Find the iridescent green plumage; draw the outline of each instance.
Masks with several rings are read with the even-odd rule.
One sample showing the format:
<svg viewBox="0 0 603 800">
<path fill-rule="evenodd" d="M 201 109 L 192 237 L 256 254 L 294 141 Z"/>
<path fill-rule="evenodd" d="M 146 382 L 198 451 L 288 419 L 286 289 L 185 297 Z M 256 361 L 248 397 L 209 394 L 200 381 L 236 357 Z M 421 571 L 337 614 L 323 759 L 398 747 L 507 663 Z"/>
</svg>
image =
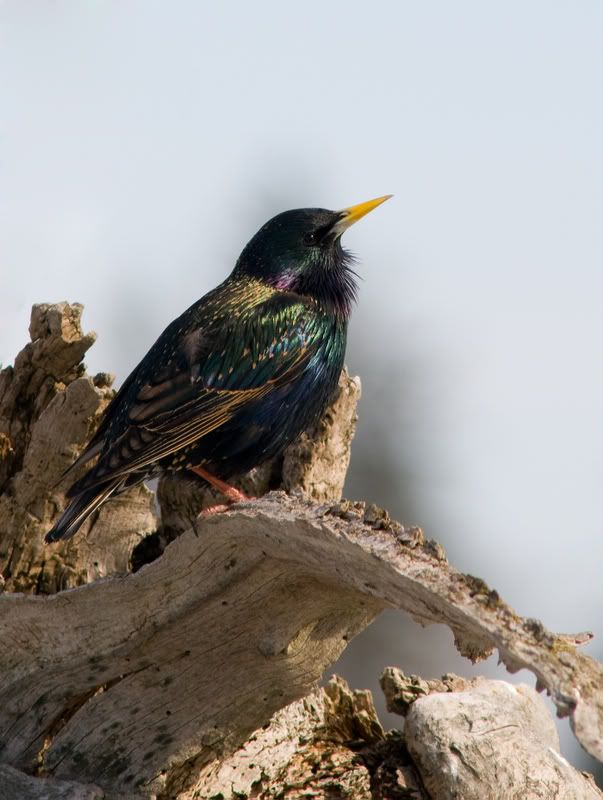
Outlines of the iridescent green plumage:
<svg viewBox="0 0 603 800">
<path fill-rule="evenodd" d="M 46 539 L 52 541 L 73 535 L 87 516 L 111 496 L 163 470 L 201 467 L 216 478 L 229 478 L 279 453 L 323 412 L 336 386 L 343 365 L 348 317 L 356 291 L 349 260 L 338 239 L 353 208 L 344 212 L 308 209 L 283 213 L 266 224 L 244 249 L 231 276 L 169 325 L 126 381 L 112 402 L 94 438 L 74 467 L 98 457 L 95 465 L 67 492 L 72 501 Z"/>
</svg>

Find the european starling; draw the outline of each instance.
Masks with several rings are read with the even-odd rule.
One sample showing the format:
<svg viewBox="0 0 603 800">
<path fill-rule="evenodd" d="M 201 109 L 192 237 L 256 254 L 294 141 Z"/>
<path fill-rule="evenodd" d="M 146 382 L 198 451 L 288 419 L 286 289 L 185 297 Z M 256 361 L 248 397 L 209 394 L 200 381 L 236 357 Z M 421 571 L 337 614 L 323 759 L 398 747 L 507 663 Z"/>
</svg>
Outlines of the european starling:
<svg viewBox="0 0 603 800">
<path fill-rule="evenodd" d="M 244 248 L 230 277 L 199 300 L 166 328 L 109 404 L 96 435 L 67 473 L 97 457 L 96 463 L 67 492 L 70 503 L 46 538 L 47 543 L 72 537 L 87 517 L 109 498 L 165 470 L 190 469 L 234 501 L 244 496 L 225 481 L 277 455 L 323 413 L 336 387 L 344 359 L 348 320 L 357 289 L 350 255 L 341 246 L 340 237 L 347 228 L 391 196 L 387 195 L 340 211 L 307 208 L 283 212 L 266 223 Z"/>
</svg>

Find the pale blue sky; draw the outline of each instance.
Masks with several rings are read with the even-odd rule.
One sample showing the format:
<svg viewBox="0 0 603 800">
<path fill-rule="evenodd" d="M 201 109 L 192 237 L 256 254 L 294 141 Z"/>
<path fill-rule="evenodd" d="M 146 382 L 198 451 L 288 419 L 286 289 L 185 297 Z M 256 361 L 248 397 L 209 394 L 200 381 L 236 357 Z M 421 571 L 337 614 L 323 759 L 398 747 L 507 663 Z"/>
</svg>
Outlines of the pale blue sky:
<svg viewBox="0 0 603 800">
<path fill-rule="evenodd" d="M 31 303 L 69 299 L 85 303 L 85 324 L 100 335 L 86 362 L 93 371 L 112 370 L 122 381 L 166 323 L 228 273 L 244 243 L 268 217 L 286 208 L 317 205 L 336 208 L 392 191 L 396 197 L 345 235 L 364 279 L 352 324 L 348 361 L 363 377 L 364 392 L 349 491 L 385 503 L 402 519 L 423 524 L 462 569 L 483 576 L 524 614 L 539 616 L 554 630 L 594 629 L 599 641 L 590 650 L 601 658 L 602 621 L 603 337 L 603 5 L 599 2 L 365 2 L 243 3 L 3 0 L 0 4 L 0 362 L 9 363 L 26 338 Z M 372 671 L 395 660 L 405 669 L 409 648 L 391 620 L 372 630 Z M 442 637 L 413 668 L 437 675 L 450 667 L 451 643 Z"/>
</svg>

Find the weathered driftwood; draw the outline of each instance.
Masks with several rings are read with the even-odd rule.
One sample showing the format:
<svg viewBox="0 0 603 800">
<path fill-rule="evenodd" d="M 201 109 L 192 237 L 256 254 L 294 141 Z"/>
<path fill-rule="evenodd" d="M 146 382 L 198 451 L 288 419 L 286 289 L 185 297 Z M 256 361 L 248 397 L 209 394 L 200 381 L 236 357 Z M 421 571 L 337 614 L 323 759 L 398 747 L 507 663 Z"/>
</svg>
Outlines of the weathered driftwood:
<svg viewBox="0 0 603 800">
<path fill-rule="evenodd" d="M 409 716 L 404 732 L 382 730 L 369 691 L 350 691 L 346 683 L 336 676 L 324 687 L 278 711 L 238 749 L 202 767 L 191 787 L 170 795 L 178 800 L 238 800 L 242 798 L 296 800 L 435 800 L 460 797 L 464 800 L 577 800 L 601 800 L 603 795 L 589 776 L 576 770 L 560 755 L 556 728 L 540 696 L 532 688 L 479 678 L 468 681 L 450 674 L 438 681 L 426 681 L 415 676 L 407 677 L 397 669 L 387 668 L 383 682 L 390 709 Z M 69 781 L 31 777 L 15 769 L 0 765 L 0 797 L 22 800 L 98 800 L 109 796 L 97 787 Z"/>
<path fill-rule="evenodd" d="M 278 797 L 288 800 L 330 800 L 428 800 L 406 747 L 403 736 L 398 730 L 385 734 L 377 717 L 369 691 L 351 691 L 341 678 L 333 678 L 325 687 L 275 713 L 268 724 L 258 731 L 237 751 L 202 768 L 194 785 L 180 796 L 178 800 L 192 800 L 196 797 L 221 797 L 225 800 L 238 800 L 243 797 L 265 800 Z"/>
<path fill-rule="evenodd" d="M 522 619 L 480 580 L 460 573 L 447 563 L 443 549 L 416 529 L 404 529 L 380 509 L 360 503 L 308 501 L 302 494 L 326 500 L 340 495 L 354 427 L 358 382 L 344 376 L 334 405 L 321 424 L 282 459 L 249 477 L 253 492 L 284 485 L 296 496 L 277 491 L 218 516 L 197 519 L 197 511 L 209 498 L 194 482 L 163 481 L 160 492 L 166 528 L 148 537 L 156 526 L 151 493 L 142 488 L 106 507 L 71 543 L 50 549 L 42 546 L 42 537 L 64 500 L 55 482 L 85 442 L 109 397 L 107 376 L 87 377 L 78 361 L 93 339 L 81 333 L 79 306 L 59 305 L 33 308 L 32 342 L 0 377 L 0 561 L 7 588 L 0 601 L 0 762 L 26 773 L 97 785 L 111 797 L 157 796 L 163 798 L 207 796 L 199 781 L 219 774 L 229 754 L 250 745 L 275 713 L 298 713 L 282 709 L 307 695 L 350 640 L 385 607 L 400 608 L 422 624 L 445 623 L 453 630 L 459 651 L 476 661 L 496 649 L 511 672 L 526 666 L 536 675 L 538 688 L 548 690 L 586 749 L 603 758 L 603 668 L 575 649 L 579 639 L 552 635 L 538 621 Z M 378 762 L 384 782 L 392 769 L 409 770 L 398 796 L 422 796 L 407 750 L 396 761 Z M 49 596 L 17 595 L 15 591 L 48 592 L 83 583 L 88 584 Z M 431 768 L 419 747 L 414 749 L 418 771 Z M 294 759 L 302 783 L 304 756 L 301 749 Z M 127 571 L 132 562 L 145 567 L 133 574 Z"/>
<path fill-rule="evenodd" d="M 529 620 L 523 620 L 486 588 L 448 565 L 438 549 L 359 503 L 322 506 L 276 493 L 205 520 L 170 544 L 162 557 L 135 574 L 94 583 L 50 597 L 1 596 L 1 640 L 12 644 L 1 653 L 0 738 L 5 743 L 1 759 L 25 771 L 35 766 L 54 776 L 93 782 L 123 791 L 136 787 L 175 795 L 203 765 L 238 746 L 278 709 L 307 694 L 351 638 L 386 607 L 402 608 L 420 623 L 445 622 L 453 629 L 459 650 L 476 660 L 495 648 L 510 669 L 529 668 L 551 693 L 561 713 L 570 714 L 576 735 L 600 758 L 603 671 L 599 665 Z"/>
<path fill-rule="evenodd" d="M 102 373 L 90 378 L 80 360 L 96 338 L 94 333 L 83 334 L 80 321 L 82 305 L 59 304 L 33 306 L 30 328 L 31 341 L 16 357 L 14 365 L 0 371 L 0 569 L 7 591 L 51 592 L 85 583 L 110 574 L 127 573 L 130 553 L 134 546 L 156 528 L 153 494 L 142 485 L 105 507 L 87 523 L 83 535 L 49 550 L 42 539 L 65 502 L 59 480 L 92 434 L 112 394 L 110 387 L 112 376 Z"/>
<path fill-rule="evenodd" d="M 276 713 L 267 726 L 257 731 L 242 748 L 202 769 L 194 786 L 179 796 L 179 800 L 192 800 L 196 797 L 221 797 L 225 800 L 283 797 L 289 800 L 307 798 L 350 800 L 419 800 L 450 798 L 466 800 L 577 800 L 601 800 L 603 796 L 590 777 L 574 769 L 560 754 L 556 727 L 541 697 L 530 687 L 479 678 L 469 681 L 450 674 L 438 681 L 426 681 L 415 676 L 407 677 L 399 670 L 388 667 L 382 679 L 390 709 L 408 716 L 404 731 L 383 732 L 368 692 L 351 691 L 340 678 L 334 678 L 326 687 Z"/>
</svg>

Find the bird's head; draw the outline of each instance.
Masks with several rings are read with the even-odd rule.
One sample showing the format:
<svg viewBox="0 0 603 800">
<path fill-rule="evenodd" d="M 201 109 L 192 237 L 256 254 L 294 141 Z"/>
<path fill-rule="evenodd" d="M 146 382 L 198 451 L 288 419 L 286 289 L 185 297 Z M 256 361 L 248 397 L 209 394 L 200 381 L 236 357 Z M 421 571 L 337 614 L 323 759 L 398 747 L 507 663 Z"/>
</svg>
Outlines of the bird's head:
<svg viewBox="0 0 603 800">
<path fill-rule="evenodd" d="M 356 292 L 355 276 L 351 268 L 352 256 L 342 248 L 340 241 L 343 231 L 392 196 L 387 195 L 338 211 L 316 208 L 290 210 L 273 217 L 255 235 L 245 247 L 237 263 L 233 276 L 250 276 L 262 281 L 279 290 L 309 296 L 334 308 L 345 315 L 349 314 Z"/>
</svg>

